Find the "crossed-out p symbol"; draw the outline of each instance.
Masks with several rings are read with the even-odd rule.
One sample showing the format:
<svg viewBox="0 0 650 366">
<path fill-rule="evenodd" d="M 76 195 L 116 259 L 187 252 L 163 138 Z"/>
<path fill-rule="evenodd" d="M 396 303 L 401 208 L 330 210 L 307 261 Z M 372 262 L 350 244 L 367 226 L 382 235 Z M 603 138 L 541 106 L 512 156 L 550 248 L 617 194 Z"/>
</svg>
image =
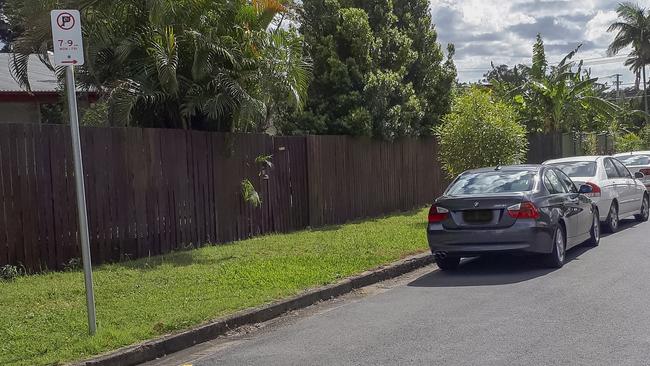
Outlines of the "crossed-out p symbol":
<svg viewBox="0 0 650 366">
<path fill-rule="evenodd" d="M 71 14 L 67 13 L 62 13 L 58 15 L 57 20 L 57 24 L 60 28 L 64 30 L 68 30 L 74 27 L 75 23 L 75 19 Z"/>
</svg>

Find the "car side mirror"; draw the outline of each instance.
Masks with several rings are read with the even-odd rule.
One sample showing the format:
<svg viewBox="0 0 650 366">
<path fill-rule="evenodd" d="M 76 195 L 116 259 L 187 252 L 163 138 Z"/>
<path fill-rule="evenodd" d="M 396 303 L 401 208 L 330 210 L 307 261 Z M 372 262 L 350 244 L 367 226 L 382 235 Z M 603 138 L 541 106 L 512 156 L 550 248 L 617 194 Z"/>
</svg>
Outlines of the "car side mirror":
<svg viewBox="0 0 650 366">
<path fill-rule="evenodd" d="M 585 194 L 592 193 L 593 189 L 590 185 L 588 185 L 584 184 L 579 187 L 579 193 L 581 194 Z"/>
<path fill-rule="evenodd" d="M 638 179 L 642 179 L 646 176 L 641 172 L 635 172 L 634 175 L 635 178 Z"/>
</svg>

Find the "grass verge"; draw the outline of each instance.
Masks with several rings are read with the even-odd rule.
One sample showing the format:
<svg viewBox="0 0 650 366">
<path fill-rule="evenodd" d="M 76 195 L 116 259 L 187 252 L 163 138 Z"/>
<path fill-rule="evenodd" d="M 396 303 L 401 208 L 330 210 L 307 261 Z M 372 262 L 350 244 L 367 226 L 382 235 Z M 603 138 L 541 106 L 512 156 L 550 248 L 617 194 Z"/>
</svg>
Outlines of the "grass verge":
<svg viewBox="0 0 650 366">
<path fill-rule="evenodd" d="M 425 234 L 425 210 L 418 210 L 404 214 L 328 228 L 265 236 L 239 242 L 98 267 L 94 271 L 98 325 L 98 334 L 93 337 L 87 336 L 83 275 L 80 271 L 53 273 L 21 277 L 9 282 L 0 282 L 0 365 L 49 365 L 78 360 L 189 327 L 209 320 L 296 294 L 306 289 L 335 282 L 341 279 L 427 249 Z"/>
</svg>

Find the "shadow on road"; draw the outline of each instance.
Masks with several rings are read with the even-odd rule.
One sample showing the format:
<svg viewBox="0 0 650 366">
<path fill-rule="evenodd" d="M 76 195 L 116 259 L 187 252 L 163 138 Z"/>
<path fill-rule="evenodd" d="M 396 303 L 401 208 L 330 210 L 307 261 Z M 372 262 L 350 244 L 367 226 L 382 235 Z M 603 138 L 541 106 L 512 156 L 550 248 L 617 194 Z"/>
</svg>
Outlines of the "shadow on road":
<svg viewBox="0 0 650 366">
<path fill-rule="evenodd" d="M 634 219 L 625 219 L 620 221 L 619 226 L 617 233 L 625 230 L 634 228 L 642 224 Z M 603 233 L 601 238 L 605 238 L 616 235 L 616 233 L 612 234 L 607 233 Z"/>
<path fill-rule="evenodd" d="M 409 283 L 408 286 L 415 287 L 451 287 L 474 286 L 486 286 L 518 283 L 546 275 L 556 270 L 542 267 L 538 258 L 531 256 L 516 256 L 485 256 L 463 262 L 457 271 L 451 272 L 433 271 Z M 568 251 L 566 255 L 567 263 L 577 259 L 591 248 L 583 246 L 578 246 Z"/>
</svg>

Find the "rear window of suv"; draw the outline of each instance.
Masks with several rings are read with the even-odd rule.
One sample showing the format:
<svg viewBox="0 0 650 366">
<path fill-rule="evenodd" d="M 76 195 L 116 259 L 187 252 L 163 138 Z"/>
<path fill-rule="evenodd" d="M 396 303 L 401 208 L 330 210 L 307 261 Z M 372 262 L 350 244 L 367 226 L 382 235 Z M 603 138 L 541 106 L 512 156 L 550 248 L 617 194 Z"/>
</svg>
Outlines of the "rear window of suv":
<svg viewBox="0 0 650 366">
<path fill-rule="evenodd" d="M 577 177 L 595 177 L 597 168 L 596 162 L 590 161 L 573 161 L 569 162 L 565 162 L 555 163 L 549 164 L 559 169 L 567 175 L 572 178 Z"/>
<path fill-rule="evenodd" d="M 646 155 L 630 155 L 626 156 L 620 156 L 616 158 L 625 165 L 627 166 L 650 165 L 650 156 Z"/>
<path fill-rule="evenodd" d="M 499 193 L 510 193 L 531 191 L 534 187 L 535 180 L 537 172 L 517 170 L 513 171 L 501 171 L 471 172 L 465 173 L 460 176 L 447 191 L 447 195 L 456 196 L 461 195 Z"/>
</svg>

